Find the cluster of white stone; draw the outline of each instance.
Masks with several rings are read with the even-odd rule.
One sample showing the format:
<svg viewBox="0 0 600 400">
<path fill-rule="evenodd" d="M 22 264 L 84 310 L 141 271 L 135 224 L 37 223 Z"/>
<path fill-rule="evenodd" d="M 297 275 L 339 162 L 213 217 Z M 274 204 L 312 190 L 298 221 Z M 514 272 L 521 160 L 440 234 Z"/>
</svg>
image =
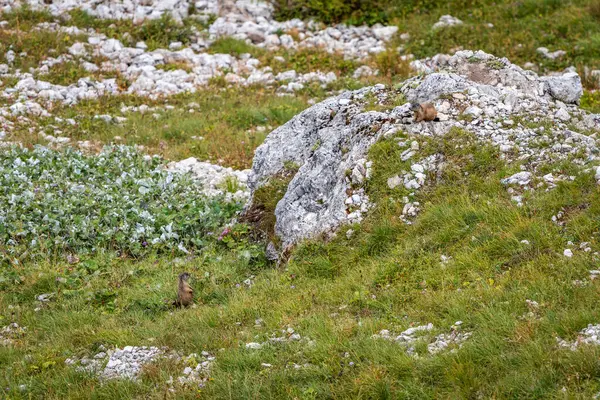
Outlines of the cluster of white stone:
<svg viewBox="0 0 600 400">
<path fill-rule="evenodd" d="M 203 190 L 207 196 L 218 196 L 225 195 L 227 199 L 241 201 L 246 201 L 249 196 L 249 190 L 247 186 L 248 176 L 251 170 L 235 170 L 229 167 L 224 167 L 206 162 L 200 161 L 193 157 L 180 161 L 167 164 L 167 169 L 182 173 L 189 173 L 202 184 Z"/>
<path fill-rule="evenodd" d="M 4 346 L 8 346 L 14 344 L 14 341 L 24 335 L 26 331 L 26 327 L 20 327 L 17 323 L 13 322 L 5 326 L 0 329 L 0 344 Z"/>
<path fill-rule="evenodd" d="M 418 357 L 415 347 L 418 342 L 428 341 L 427 348 L 429 354 L 434 355 L 444 350 L 449 349 L 454 352 L 463 345 L 463 343 L 473 334 L 470 332 L 462 332 L 460 328 L 462 321 L 457 321 L 451 328 L 450 333 L 442 333 L 436 336 L 432 339 L 428 333 L 435 329 L 432 323 L 409 328 L 396 336 L 392 335 L 389 330 L 385 329 L 371 337 L 378 339 L 383 339 L 393 341 L 405 348 L 406 353 L 414 357 Z"/>
<path fill-rule="evenodd" d="M 559 347 L 569 349 L 573 351 L 577 350 L 580 346 L 585 345 L 600 345 L 600 324 L 595 325 L 589 324 L 588 326 L 579 332 L 577 339 L 570 341 L 565 340 L 558 337 L 556 339 Z"/>
<path fill-rule="evenodd" d="M 415 195 L 415 191 L 424 186 L 428 177 L 428 174 L 439 173 L 443 167 L 444 156 L 440 154 L 433 154 L 418 162 L 414 163 L 410 166 L 410 171 L 404 171 L 387 179 L 387 186 L 391 189 L 401 186 L 409 190 L 414 190 L 410 194 L 402 199 L 405 205 L 399 219 L 408 225 L 412 224 L 412 220 L 417 216 L 420 210 L 420 202 L 411 200 Z M 401 155 L 401 160 L 406 161 L 416 154 L 420 147 L 417 141 L 410 141 L 399 139 L 398 144 L 401 148 L 408 147 Z"/>
<path fill-rule="evenodd" d="M 369 198 L 363 186 L 366 181 L 371 178 L 372 172 L 372 166 L 373 162 L 363 158 L 357 160 L 353 168 L 352 168 L 350 176 L 346 177 L 346 180 L 349 187 L 355 187 L 347 193 L 348 196 L 345 201 L 347 214 L 348 223 L 360 223 L 365 215 L 372 206 L 369 200 Z"/>
<path fill-rule="evenodd" d="M 534 176 L 538 166 L 567 159 L 580 166 L 584 166 L 599 158 L 596 134 L 590 136 L 580 133 L 600 128 L 600 116 L 583 111 L 576 104 L 583 90 L 578 75 L 570 70 L 558 75 L 541 78 L 529 71 L 525 71 L 503 59 L 496 59 L 482 52 L 462 51 L 451 57 L 441 56 L 419 61 L 429 75 L 420 83 L 427 86 L 426 90 L 436 91 L 442 88 L 455 86 L 454 94 L 432 101 L 438 112 L 439 122 L 410 124 L 405 127 L 412 135 L 442 135 L 453 127 L 464 128 L 474 133 L 479 139 L 497 146 L 506 161 L 524 161 L 523 170 L 502 180 L 503 184 L 527 190 L 533 190 Z M 478 62 L 492 64 L 497 63 L 498 73 L 492 68 L 475 78 L 482 81 L 463 85 L 462 76 L 474 76 L 478 67 L 473 65 Z M 560 180 L 573 180 L 571 176 L 544 174 L 537 186 L 548 188 L 555 187 Z M 411 157 L 419 150 L 410 148 L 403 155 L 403 160 Z M 444 68 L 449 68 L 457 74 L 440 74 L 436 72 Z M 514 201 L 522 203 L 516 189 L 508 189 L 515 193 Z"/>
<path fill-rule="evenodd" d="M 216 358 L 207 352 L 203 352 L 199 355 L 195 353 L 183 357 L 167 348 L 160 348 L 152 346 L 126 346 L 122 348 L 108 350 L 102 344 L 98 349 L 98 353 L 91 357 L 73 357 L 65 359 L 65 364 L 74 368 L 79 372 L 92 373 L 104 380 L 118 379 L 137 380 L 144 366 L 161 359 L 168 358 L 187 365 L 180 376 L 176 379 L 180 385 L 192 385 L 202 386 L 208 378 L 211 366 Z M 172 376 L 167 383 L 172 386 L 173 382 Z"/>
<path fill-rule="evenodd" d="M 312 346 L 316 343 L 309 338 L 303 337 L 298 333 L 292 327 L 288 327 L 280 332 L 282 333 L 275 333 L 268 337 L 266 341 L 260 342 L 250 342 L 245 344 L 245 348 L 252 350 L 257 350 L 262 348 L 267 345 L 272 344 L 278 344 L 304 341 L 308 346 Z"/>
<path fill-rule="evenodd" d="M 232 36 L 239 39 L 247 39 L 259 47 L 270 49 L 278 49 L 319 48 L 331 53 L 338 52 L 350 59 L 364 59 L 370 55 L 385 51 L 386 44 L 399 29 L 394 26 L 388 26 L 376 25 L 372 27 L 360 26 L 362 27 L 347 26 L 342 24 L 324 28 L 319 24 L 311 21 L 307 23 L 297 19 L 283 22 L 273 21 L 271 17 L 259 16 L 252 20 L 242 17 L 238 14 L 230 14 L 216 20 L 209 29 L 210 34 L 216 37 L 223 36 Z M 294 32 L 294 37 L 290 34 L 279 34 L 279 32 Z"/>
<path fill-rule="evenodd" d="M 0 10 L 8 12 L 25 4 L 36 10 L 47 10 L 55 16 L 61 16 L 74 9 L 81 9 L 89 14 L 102 19 L 132 19 L 136 24 L 148 19 L 156 19 L 168 14 L 178 21 L 189 16 L 189 11 L 192 5 L 200 16 L 206 16 L 218 13 L 218 0 L 201 0 L 197 1 L 189 0 L 112 0 L 108 2 L 104 0 L 55 0 L 48 2 L 41 0 L 0 0 Z"/>
<path fill-rule="evenodd" d="M 241 0 L 234 2 L 171 0 L 118 0 L 107 3 L 99 0 L 57 0 L 48 4 L 40 0 L 0 0 L 0 10 L 9 11 L 26 3 L 35 9 L 46 9 L 64 21 L 39 23 L 34 30 L 61 33 L 87 37 L 87 41 L 74 43 L 66 53 L 51 56 L 40 62 L 38 67 L 23 71 L 14 67 L 16 59 L 27 55 L 10 50 L 5 54 L 6 64 L 0 64 L 0 76 L 19 80 L 14 86 L 5 88 L 0 95 L 7 100 L 11 107 L 0 107 L 1 140 L 13 129 L 15 117 L 20 116 L 25 123 L 28 117 L 51 117 L 50 107 L 57 102 L 72 105 L 84 100 L 123 94 L 132 94 L 153 99 L 183 93 L 193 93 L 216 77 L 222 77 L 229 84 L 275 86 L 281 95 L 290 95 L 313 82 L 325 87 L 339 79 L 335 73 L 316 71 L 305 73 L 290 70 L 275 74 L 270 66 L 261 66 L 259 61 L 246 53 L 238 57 L 228 54 L 208 54 L 207 49 L 217 38 L 231 36 L 271 50 L 282 48 L 296 49 L 309 47 L 342 54 L 349 58 L 361 59 L 385 49 L 385 45 L 397 31 L 397 27 L 390 26 L 358 27 L 347 26 L 325 27 L 317 23 L 297 20 L 279 22 L 274 20 L 272 7 L 268 2 Z M 68 21 L 67 11 L 79 9 L 99 18 L 118 19 L 131 19 L 137 23 L 169 13 L 179 20 L 187 17 L 191 5 L 196 11 L 196 16 L 217 15 L 217 19 L 205 31 L 192 26 L 187 48 L 180 42 L 173 42 L 165 49 L 149 50 L 145 42 L 126 43 L 89 28 L 85 29 L 60 24 Z M 53 66 L 66 62 L 77 62 L 91 75 L 69 85 L 59 85 L 44 81 L 44 77 Z M 117 73 L 131 84 L 126 88 L 121 88 L 115 78 L 98 79 L 94 73 Z M 364 65 L 357 73 L 359 77 L 377 73 Z M 123 122 L 122 117 L 98 116 L 111 122 Z M 50 143 L 64 144 L 59 137 Z M 163 69 L 164 65 L 175 65 L 174 69 Z M 276 57 L 281 62 L 287 61 L 282 57 Z"/>
</svg>

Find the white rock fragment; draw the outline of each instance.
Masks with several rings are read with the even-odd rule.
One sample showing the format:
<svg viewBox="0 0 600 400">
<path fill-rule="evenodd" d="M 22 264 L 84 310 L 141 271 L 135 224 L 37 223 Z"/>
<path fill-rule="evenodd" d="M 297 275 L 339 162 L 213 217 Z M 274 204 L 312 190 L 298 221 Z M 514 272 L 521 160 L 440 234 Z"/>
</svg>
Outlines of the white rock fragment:
<svg viewBox="0 0 600 400">
<path fill-rule="evenodd" d="M 516 184 L 520 186 L 525 186 L 529 184 L 530 183 L 532 174 L 530 172 L 526 171 L 522 171 L 522 172 L 517 173 L 507 178 L 501 179 L 501 183 L 505 185 L 511 185 Z"/>
<path fill-rule="evenodd" d="M 580 331 L 576 340 L 570 342 L 557 337 L 556 339 L 558 346 L 562 348 L 566 348 L 573 351 L 577 350 L 580 346 L 585 345 L 592 345 L 596 346 L 600 345 L 600 324 L 596 325 L 590 324 L 581 331 Z"/>
<path fill-rule="evenodd" d="M 438 29 L 442 28 L 451 27 L 464 24 L 463 23 L 463 21 L 450 15 L 442 15 L 439 20 L 439 21 L 435 23 L 432 27 L 434 29 Z"/>
<path fill-rule="evenodd" d="M 167 169 L 181 173 L 189 173 L 203 185 L 203 191 L 209 196 L 225 196 L 229 200 L 247 201 L 249 194 L 247 186 L 249 170 L 235 170 L 206 162 L 202 162 L 193 157 L 184 160 L 167 164 Z"/>
<path fill-rule="evenodd" d="M 431 337 L 426 334 L 434 329 L 433 325 L 429 323 L 430 324 L 413 327 L 406 330 L 399 335 L 395 337 L 391 334 L 389 330 L 382 330 L 377 334 L 375 334 L 371 337 L 393 341 L 404 347 L 407 354 L 418 357 L 415 346 L 418 342 L 429 341 Z M 461 332 L 460 327 L 463 321 L 458 321 L 452 325 L 450 333 L 446 334 L 443 333 L 436 336 L 427 345 L 427 350 L 430 355 L 434 355 L 451 347 L 453 352 L 461 347 L 466 340 L 471 337 L 472 332 Z"/>
<path fill-rule="evenodd" d="M 567 54 L 566 51 L 561 50 L 557 50 L 553 52 L 551 52 L 545 47 L 538 47 L 536 51 L 540 54 L 546 58 L 553 60 L 560 58 L 561 58 Z"/>
</svg>

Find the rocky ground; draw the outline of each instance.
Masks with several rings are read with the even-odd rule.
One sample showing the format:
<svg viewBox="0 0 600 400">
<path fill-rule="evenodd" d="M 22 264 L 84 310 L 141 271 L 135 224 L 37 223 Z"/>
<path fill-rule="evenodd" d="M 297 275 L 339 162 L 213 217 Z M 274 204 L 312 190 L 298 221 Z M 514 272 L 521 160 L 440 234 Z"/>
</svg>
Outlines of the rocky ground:
<svg viewBox="0 0 600 400">
<path fill-rule="evenodd" d="M 288 61 L 282 56 L 275 56 L 276 71 L 248 53 L 228 54 L 209 52 L 212 44 L 224 37 L 248 42 L 253 46 L 273 52 L 280 50 L 311 49 L 343 55 L 345 59 L 359 61 L 386 50 L 386 45 L 397 31 L 395 26 L 356 27 L 340 25 L 334 28 L 296 20 L 281 23 L 272 19 L 272 8 L 269 4 L 239 1 L 230 7 L 219 7 L 218 2 L 198 2 L 194 16 L 187 16 L 188 2 L 162 4 L 112 3 L 108 6 L 93 2 L 55 2 L 49 5 L 34 2 L 26 3 L 35 10 L 48 10 L 51 14 L 64 19 L 59 22 L 40 22 L 31 27 L 31 31 L 49 35 L 66 35 L 84 40 L 71 40 L 64 53 L 42 58 L 37 65 L 24 70 L 21 66 L 28 55 L 26 51 L 18 53 L 9 48 L 4 57 L 5 63 L 0 65 L 0 73 L 6 84 L 2 94 L 0 145 L 6 146 L 21 134 L 52 146 L 64 146 L 72 142 L 71 137 L 59 135 L 64 131 L 73 131 L 85 124 L 81 117 L 61 118 L 54 111 L 62 105 L 71 107 L 83 101 L 87 102 L 128 95 L 139 99 L 164 100 L 175 95 L 188 95 L 198 92 L 218 78 L 231 86 L 263 86 L 272 88 L 281 96 L 291 95 L 311 84 L 326 88 L 339 79 L 336 73 L 316 70 L 303 73 L 284 68 Z M 193 25 L 184 42 L 169 42 L 167 48 L 150 49 L 143 41 L 132 42 L 131 35 L 125 34 L 123 40 L 113 38 L 95 29 L 70 26 L 67 12 L 73 9 L 82 10 L 100 19 L 131 20 L 138 22 L 172 14 L 176 19 L 187 18 L 204 21 L 207 15 L 218 16 L 212 23 L 202 26 Z M 137 106 L 120 106 L 117 115 L 104 113 L 88 116 L 95 121 L 102 121 L 109 125 L 125 125 L 132 113 L 150 114 L 155 119 L 176 108 L 172 105 L 152 106 L 142 104 Z M 55 84 L 45 78 L 54 69 L 63 65 L 81 70 L 83 76 L 70 84 Z M 72 143 L 85 150 L 99 145 L 92 137 Z M 353 72 L 358 77 L 373 75 L 376 71 L 365 65 Z M 5 34 L 19 36 L 19 29 L 4 21 Z M 10 2 L 4 5 L 4 11 L 17 10 L 21 3 Z M 197 103 L 189 102 L 191 111 Z M 195 169 L 203 168 L 201 162 Z M 102 78 L 107 75 L 116 77 Z"/>
<path fill-rule="evenodd" d="M 597 241 L 600 115 L 583 106 L 591 78 L 600 76 L 594 66 L 540 72 L 537 64 L 518 64 L 482 51 L 461 49 L 420 59 L 408 51 L 412 35 L 391 24 L 326 26 L 313 20 L 276 21 L 272 4 L 249 0 L 0 1 L 2 40 L 10 41 L 0 63 L 0 168 L 5 206 L 0 211 L 0 357 L 9 364 L 0 392 L 10 397 L 86 398 L 95 387 L 109 398 L 133 398 L 140 389 L 148 398 L 249 397 L 297 398 L 415 396 L 428 397 L 504 397 L 549 395 L 597 396 L 598 314 L 596 310 L 600 253 Z M 192 272 L 197 302 L 191 309 L 175 310 L 170 307 L 174 279 L 183 268 Z M 443 13 L 427 30 L 442 35 L 464 28 L 463 20 Z M 436 121 L 415 122 L 410 103 L 432 103 L 438 112 Z M 534 56 L 558 63 L 568 52 L 540 46 Z"/>
<path fill-rule="evenodd" d="M 482 52 L 461 51 L 450 57 L 438 57 L 421 62 L 429 65 L 429 73 L 407 80 L 396 90 L 385 89 L 383 85 L 343 93 L 310 108 L 273 132 L 257 150 L 250 182 L 253 191 L 281 173 L 290 162 L 299 167 L 281 201 L 277 204 L 275 232 L 282 240 L 283 248 L 319 234 L 335 231 L 341 224 L 359 222 L 370 207 L 363 188 L 370 175 L 367 154 L 370 146 L 382 137 L 391 137 L 400 132 L 407 132 L 408 137 L 397 140 L 403 150 L 401 159 L 412 163 L 409 170 L 388 178 L 389 187 L 403 186 L 412 192 L 405 200 L 407 208 L 403 214 L 407 221 L 416 215 L 413 197 L 431 175 L 435 175 L 446 161 L 441 153 L 421 158 L 419 142 L 420 137 L 442 137 L 454 128 L 469 130 L 480 140 L 497 147 L 507 162 L 519 162 L 521 171 L 502 180 L 518 205 L 522 205 L 524 192 L 555 187 L 560 180 L 575 178 L 542 172 L 542 166 L 566 160 L 581 167 L 582 172 L 595 171 L 598 164 L 597 132 L 600 127 L 600 116 L 583 111 L 577 106 L 583 90 L 579 76 L 573 72 L 547 77 L 540 77 L 509 62 Z M 425 103 L 432 102 L 438 112 L 439 121 L 415 123 L 409 102 Z M 369 110 L 373 103 L 389 110 Z"/>
</svg>

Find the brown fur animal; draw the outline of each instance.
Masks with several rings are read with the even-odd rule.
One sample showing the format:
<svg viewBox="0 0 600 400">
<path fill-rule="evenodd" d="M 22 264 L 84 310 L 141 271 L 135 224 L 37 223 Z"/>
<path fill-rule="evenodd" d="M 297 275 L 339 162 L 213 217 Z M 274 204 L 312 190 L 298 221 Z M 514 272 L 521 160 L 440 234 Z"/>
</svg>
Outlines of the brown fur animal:
<svg viewBox="0 0 600 400">
<path fill-rule="evenodd" d="M 432 121 L 437 120 L 437 111 L 434 106 L 430 103 L 425 103 L 421 104 L 417 103 L 411 103 L 411 109 L 414 113 L 414 122 L 417 123 L 423 121 Z"/>
<path fill-rule="evenodd" d="M 177 299 L 174 304 L 175 306 L 180 307 L 187 307 L 193 303 L 193 288 L 189 285 L 188 281 L 190 277 L 190 273 L 185 272 L 179 275 L 178 286 Z"/>
</svg>

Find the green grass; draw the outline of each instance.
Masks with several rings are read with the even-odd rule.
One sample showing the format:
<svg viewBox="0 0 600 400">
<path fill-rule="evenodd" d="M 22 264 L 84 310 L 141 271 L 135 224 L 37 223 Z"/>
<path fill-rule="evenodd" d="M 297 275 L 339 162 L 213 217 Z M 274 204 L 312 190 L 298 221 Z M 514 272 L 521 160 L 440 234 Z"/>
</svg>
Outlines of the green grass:
<svg viewBox="0 0 600 400">
<path fill-rule="evenodd" d="M 9 28 L 26 31 L 32 28 L 39 23 L 48 22 L 52 22 L 56 19 L 48 12 L 44 11 L 33 10 L 25 2 L 24 6 L 15 9 L 7 13 L 3 13 L 3 20 L 7 21 Z"/>
<path fill-rule="evenodd" d="M 417 59 L 450 52 L 459 48 L 476 50 L 480 49 L 500 57 L 505 57 L 520 65 L 532 61 L 541 66 L 542 71 L 562 69 L 570 65 L 600 68 L 597 54 L 600 50 L 600 26 L 597 21 L 600 8 L 598 0 L 531 0 L 521 1 L 503 0 L 494 2 L 457 0 L 442 2 L 431 0 L 394 1 L 384 4 L 378 1 L 333 1 L 329 2 L 311 1 L 286 1 L 274 0 L 279 18 L 284 19 L 294 17 L 313 17 L 329 23 L 343 21 L 351 23 L 384 23 L 397 25 L 400 32 L 407 32 L 412 36 L 407 43 L 396 42 L 391 48 L 401 44 L 405 47 L 405 54 L 414 54 Z M 429 28 L 444 14 L 450 14 L 464 21 L 464 25 L 435 31 Z M 549 60 L 536 53 L 536 48 L 546 46 L 552 51 L 559 49 L 565 50 L 568 55 L 558 60 Z M 488 27 L 487 23 L 493 23 L 493 28 Z"/>
<path fill-rule="evenodd" d="M 595 54 L 598 50 L 596 37 L 600 31 L 597 22 L 587 11 L 587 5 L 593 1 L 578 1 L 558 2 L 554 0 L 517 2 L 504 1 L 491 4 L 475 4 L 462 8 L 451 8 L 451 3 L 432 12 L 418 16 L 412 15 L 400 18 L 398 23 L 402 31 L 408 31 L 412 36 L 406 47 L 406 51 L 414 54 L 418 58 L 429 56 L 455 48 L 480 49 L 501 57 L 506 57 L 513 62 L 522 64 L 528 61 L 539 63 L 543 69 L 557 70 L 572 65 L 599 66 Z M 421 28 L 425 26 L 430 26 L 446 11 L 463 20 L 465 25 L 435 31 Z M 564 58 L 554 61 L 545 59 L 536 53 L 536 48 L 544 46 L 553 50 L 562 49 L 568 52 Z M 487 27 L 485 23 L 493 23 L 493 28 Z"/>
<path fill-rule="evenodd" d="M 220 53 L 223 54 L 229 54 L 233 56 L 238 57 L 242 54 L 248 53 L 255 57 L 265 53 L 264 51 L 257 47 L 249 44 L 242 40 L 237 39 L 230 37 L 221 37 L 214 41 L 210 46 L 209 51 L 214 54 Z"/>
<path fill-rule="evenodd" d="M 309 241 L 292 250 L 287 264 L 277 267 L 266 262 L 251 226 L 237 225 L 221 240 L 207 240 L 203 252 L 184 257 L 179 252 L 151 252 L 137 258 L 116 255 L 109 244 L 71 265 L 59 250 L 38 261 L 28 261 L 0 268 L 0 328 L 14 321 L 28 330 L 11 345 L 0 345 L 0 397 L 9 399 L 240 398 L 304 399 L 465 398 L 591 398 L 600 391 L 599 347 L 584 347 L 575 352 L 557 348 L 555 337 L 573 340 L 588 323 L 600 323 L 598 280 L 589 282 L 589 270 L 597 269 L 599 192 L 592 175 L 579 173 L 574 182 L 561 182 L 555 190 L 525 193 L 525 206 L 516 206 L 499 180 L 519 170 L 519 164 L 505 165 L 496 150 L 475 141 L 471 135 L 456 129 L 444 138 L 419 137 L 420 157 L 442 153 L 448 163 L 441 176 L 428 175 L 428 184 L 414 196 L 423 210 L 410 226 L 399 220 L 408 190 L 387 187 L 387 179 L 410 167 L 399 159 L 402 150 L 391 137 L 374 145 L 368 157 L 374 161 L 373 177 L 365 186 L 375 206 L 363 224 L 342 229 L 331 242 Z M 22 141 L 25 146 L 43 142 L 37 130 L 81 140 L 144 145 L 148 152 L 179 160 L 191 156 L 239 168 L 250 167 L 254 150 L 269 132 L 256 130 L 257 126 L 280 126 L 308 105 L 308 99 L 328 96 L 318 83 L 309 85 L 294 98 L 276 96 L 275 89 L 228 87 L 218 82 L 198 92 L 157 100 L 124 96 L 85 101 L 71 108 L 55 104 L 50 111 L 59 117 L 76 119 L 76 127 L 45 118 L 32 121 L 7 117 L 17 126 L 8 139 Z M 383 5 L 385 10 L 356 2 L 306 2 L 301 15 L 330 14 L 321 20 L 395 23 L 412 37 L 404 46 L 419 58 L 460 47 L 484 50 L 520 63 L 535 61 L 545 70 L 570 66 L 598 68 L 598 0 L 453 1 L 411 0 Z M 218 357 L 205 388 L 178 388 L 176 395 L 168 391 L 166 380 L 181 375 L 184 366 L 165 361 L 146 368 L 139 382 L 99 382 L 95 376 L 77 373 L 63 364 L 66 357 L 94 355 L 100 346 L 150 345 L 167 346 L 184 354 L 206 350 Z M 359 63 L 313 50 L 267 52 L 232 39 L 218 39 L 209 50 L 214 53 L 251 54 L 276 73 L 294 68 L 299 72 L 334 71 L 339 77 L 330 90 L 353 89 L 365 83 L 393 83 L 410 73 L 391 43 L 390 49 L 366 62 L 382 74 L 359 82 L 348 78 Z M 37 23 L 55 20 L 50 15 L 25 9 L 5 15 L 9 29 L 0 32 L 0 55 L 11 49 L 28 55 L 17 59 L 17 67 L 27 70 L 49 56 L 58 56 L 79 38 L 30 30 Z M 199 25 L 191 19 L 178 26 L 168 18 L 136 25 L 126 21 L 104 21 L 74 10 L 69 24 L 94 28 L 129 45 L 144 39 L 151 49 L 163 48 L 176 39 L 188 45 L 191 30 Z M 397 344 L 370 337 L 384 328 L 397 334 L 409 327 L 432 322 L 438 335 L 459 319 L 473 335 L 458 351 L 429 356 L 423 343 L 417 347 L 418 359 L 407 355 Z M 191 271 L 197 307 L 183 310 L 170 309 L 178 273 Z M 272 212 L 288 181 L 275 181 L 257 194 L 267 217 L 258 228 L 270 238 L 273 226 Z M 315 344 L 291 343 L 247 351 L 245 343 L 260 342 L 290 326 Z M 53 68 L 44 80 L 69 85 L 85 74 L 75 62 Z M 161 111 L 128 114 L 122 126 L 92 118 L 97 114 L 120 116 L 121 106 L 161 106 Z M 465 21 L 464 26 L 433 32 L 428 28 L 447 12 Z M 539 46 L 567 50 L 566 58 L 553 62 L 541 59 L 534 50 Z M 575 175 L 576 166 L 566 162 L 538 167 L 546 173 Z M 585 91 L 581 107 L 600 113 L 598 92 Z M 398 96 L 381 105 L 367 98 L 367 110 L 388 109 L 404 101 Z M 565 226 L 555 225 L 550 218 L 564 209 Z M 55 292 L 51 301 L 42 305 L 35 299 L 39 294 Z M 530 315 L 527 299 L 537 301 L 541 307 Z M 576 250 L 580 242 L 590 242 L 592 253 Z M 223 187 L 234 192 L 239 183 L 227 180 Z M 562 256 L 565 247 L 575 250 L 573 259 Z M 573 286 L 573 280 L 588 280 L 584 287 Z M 187 66 L 171 64 L 160 67 L 167 70 Z M 14 78 L 2 78 L 4 85 L 13 86 Z M 295 370 L 293 364 L 307 364 L 312 366 Z M 265 320 L 261 328 L 254 325 L 257 318 Z M 254 275 L 252 287 L 242 283 Z M 345 229 L 356 231 L 346 240 Z M 280 54 L 286 63 L 273 59 Z"/>
<path fill-rule="evenodd" d="M 398 159 L 400 149 L 392 138 L 374 145 L 369 156 L 375 161 L 373 177 L 367 188 L 377 207 L 349 241 L 342 233 L 330 243 L 310 242 L 296 248 L 285 269 L 273 269 L 244 255 L 248 244 L 242 236 L 208 248 L 199 258 L 177 259 L 167 256 L 150 256 L 140 260 L 118 259 L 108 253 L 85 259 L 75 266 L 45 262 L 23 265 L 12 279 L 4 273 L 0 310 L 4 322 L 16 321 L 29 330 L 13 347 L 0 347 L 0 358 L 7 367 L 0 380 L 5 397 L 88 398 L 92 387 L 96 398 L 176 398 L 165 391 L 169 373 L 176 376 L 183 368 L 163 362 L 143 375 L 139 383 L 117 382 L 101 385 L 93 376 L 79 375 L 63 365 L 68 356 L 92 354 L 97 346 L 165 345 L 185 353 L 206 350 L 217 356 L 208 384 L 203 390 L 179 389 L 178 398 L 563 398 L 565 389 L 569 398 L 589 398 L 600 390 L 599 347 L 585 347 L 575 352 L 556 348 L 555 335 L 572 341 L 583 327 L 600 321 L 597 306 L 598 282 L 577 288 L 571 281 L 586 278 L 597 263 L 594 255 L 575 250 L 573 259 L 561 255 L 568 242 L 588 241 L 597 250 L 598 193 L 593 177 L 584 174 L 549 192 L 539 191 L 527 197 L 526 206 L 518 208 L 498 180 L 516 170 L 500 161 L 497 151 L 477 143 L 470 135 L 457 130 L 444 139 L 420 139 L 423 155 L 441 153 L 450 163 L 435 185 L 429 185 L 416 196 L 424 208 L 412 226 L 400 222 L 402 189 L 388 189 L 386 179 L 407 166 Z M 473 335 L 458 352 L 430 356 L 422 346 L 416 348 L 422 357 L 408 357 L 397 344 L 370 338 L 382 328 L 398 333 L 413 324 L 433 323 L 439 333 L 459 319 Z M 198 299 L 196 308 L 169 312 L 163 304 L 174 297 L 176 275 L 183 270 L 191 270 Z M 246 342 L 261 341 L 289 325 L 315 345 L 289 343 L 251 351 L 244 348 Z M 36 313 L 34 295 L 56 291 L 56 297 Z M 564 228 L 553 224 L 550 217 L 561 209 L 567 210 Z M 527 299 L 538 301 L 540 309 L 528 315 Z M 252 288 L 240 283 L 251 275 L 256 275 Z M 312 365 L 305 369 L 285 368 L 294 363 Z M 262 327 L 254 327 L 256 317 L 265 320 Z M 439 261 L 442 255 L 452 257 L 445 265 Z M 260 363 L 271 363 L 273 368 L 263 369 Z M 18 390 L 20 384 L 28 385 L 24 392 Z"/>
<path fill-rule="evenodd" d="M 75 61 L 70 61 L 62 63 L 56 64 L 49 68 L 48 74 L 38 74 L 37 79 L 59 85 L 63 85 L 67 86 L 76 83 L 79 79 L 96 75 L 96 77 L 101 77 L 96 74 L 90 73 L 83 68 L 79 62 Z"/>
<path fill-rule="evenodd" d="M 85 36 L 74 36 L 62 33 L 51 33 L 43 31 L 21 31 L 23 30 L 12 31 L 2 30 L 0 33 L 0 53 L 2 56 L 0 60 L 4 63 L 6 62 L 5 55 L 7 51 L 12 50 L 17 54 L 13 66 L 29 72 L 29 68 L 36 68 L 40 66 L 40 62 L 50 57 L 57 57 L 68 52 L 67 49 L 76 42 L 86 40 Z M 27 53 L 21 57 L 21 53 Z"/>
<path fill-rule="evenodd" d="M 581 99 L 581 107 L 593 113 L 600 113 L 600 92 L 597 91 L 593 92 L 586 91 Z"/>
<path fill-rule="evenodd" d="M 76 9 L 71 11 L 69 14 L 68 24 L 83 28 L 93 28 L 109 37 L 121 40 L 126 45 L 133 46 L 139 41 L 144 41 L 150 51 L 160 48 L 168 48 L 170 43 L 178 41 L 186 45 L 190 43 L 190 37 L 193 32 L 193 27 L 200 29 L 204 28 L 197 20 L 190 18 L 186 19 L 182 24 L 178 24 L 170 15 L 165 14 L 160 18 L 151 20 L 147 20 L 140 24 L 135 24 L 130 20 L 110 20 L 97 18 L 81 10 Z"/>
<path fill-rule="evenodd" d="M 134 96 L 103 97 L 97 100 L 83 101 L 75 106 L 65 107 L 58 105 L 53 110 L 54 114 L 63 118 L 74 118 L 78 125 L 61 124 L 61 136 L 70 137 L 73 141 L 88 140 L 104 143 L 141 144 L 151 153 L 159 154 L 168 159 L 178 160 L 193 156 L 203 160 L 207 159 L 237 168 L 250 168 L 254 150 L 263 140 L 270 131 L 267 127 L 276 128 L 307 107 L 308 94 L 291 99 L 276 96 L 274 90 L 256 87 L 244 88 L 225 88 L 211 87 L 194 94 L 184 94 L 156 101 Z M 46 143 L 41 137 L 29 131 L 30 123 L 18 123 L 18 129 L 9 137 L 27 144 Z M 160 107 L 159 111 L 145 113 L 133 112 L 123 114 L 119 111 L 123 105 L 138 106 L 143 104 Z M 122 124 L 108 124 L 102 120 L 93 118 L 98 114 L 107 114 L 115 116 L 124 116 L 128 119 Z M 56 123 L 53 119 L 42 119 L 37 121 L 46 133 L 54 135 Z M 266 127 L 263 131 L 256 130 L 258 126 Z M 190 103 L 196 103 L 197 107 L 190 107 Z M 171 111 L 164 106 L 174 106 Z M 159 120 L 152 116 L 157 113 Z"/>
<path fill-rule="evenodd" d="M 276 19 L 283 21 L 295 18 L 306 19 L 315 17 L 327 24 L 331 24 L 343 22 L 358 25 L 366 23 L 371 25 L 378 22 L 383 23 L 387 22 L 390 16 L 389 5 L 380 0 L 370 1 L 353 0 L 349 1 L 337 0 L 328 1 L 310 0 L 273 0 L 269 1 L 274 5 Z"/>
</svg>

